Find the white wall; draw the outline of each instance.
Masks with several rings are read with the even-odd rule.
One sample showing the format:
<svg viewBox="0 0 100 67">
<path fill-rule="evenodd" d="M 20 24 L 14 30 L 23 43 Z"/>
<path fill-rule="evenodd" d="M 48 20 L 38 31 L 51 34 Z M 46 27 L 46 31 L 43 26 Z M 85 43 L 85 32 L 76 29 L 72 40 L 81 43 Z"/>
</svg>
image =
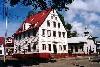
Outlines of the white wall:
<svg viewBox="0 0 100 67">
<path fill-rule="evenodd" d="M 49 53 L 47 52 L 54 53 L 53 46 L 53 44 L 55 44 L 57 47 L 57 53 L 67 53 L 68 51 L 68 45 L 66 39 L 67 41 L 67 33 L 63 25 L 58 16 L 58 15 L 55 10 L 54 10 L 54 14 L 53 12 L 53 11 L 51 11 L 47 18 L 46 18 L 44 22 L 39 29 L 39 50 L 40 48 L 39 52 L 43 52 L 47 53 L 45 52 Z M 63 45 L 66 45 L 66 50 L 61 49 L 63 50 L 59 50 L 59 45 L 61 45 L 63 49 Z M 42 50 L 42 44 L 46 44 L 47 49 L 46 50 Z M 51 35 L 52 36 L 48 37 L 47 30 L 50 30 L 51 31 Z M 45 37 L 42 36 L 42 29 L 45 29 Z M 51 51 L 48 51 L 48 44 L 51 44 Z M 50 27 L 47 26 L 47 20 L 50 20 Z M 53 21 L 57 22 L 56 23 L 56 28 L 53 27 Z M 53 31 L 56 31 L 56 37 L 53 37 Z M 61 37 L 58 36 L 58 31 L 60 31 L 61 33 Z M 66 32 L 65 33 L 65 39 L 62 35 L 62 32 Z M 53 18 L 52 20 L 51 17 L 53 14 L 56 16 L 54 17 Z M 58 28 L 58 23 L 60 23 L 60 28 Z M 56 43 L 52 43 L 54 42 L 52 41 L 58 42 Z M 57 21 L 55 18 L 56 17 L 57 17 Z"/>
<path fill-rule="evenodd" d="M 86 54 L 88 54 L 90 49 L 90 45 L 91 46 L 91 50 L 95 52 L 93 53 L 96 53 L 96 46 L 93 41 L 94 40 L 87 39 L 86 43 L 87 41 L 87 43 L 84 44 L 84 50 Z M 87 50 L 88 47 L 88 52 Z"/>
<path fill-rule="evenodd" d="M 1 45 L 0 43 L 0 52 L 2 49 L 2 54 L 0 54 L 0 55 L 4 55 L 4 49 L 3 44 Z"/>
</svg>

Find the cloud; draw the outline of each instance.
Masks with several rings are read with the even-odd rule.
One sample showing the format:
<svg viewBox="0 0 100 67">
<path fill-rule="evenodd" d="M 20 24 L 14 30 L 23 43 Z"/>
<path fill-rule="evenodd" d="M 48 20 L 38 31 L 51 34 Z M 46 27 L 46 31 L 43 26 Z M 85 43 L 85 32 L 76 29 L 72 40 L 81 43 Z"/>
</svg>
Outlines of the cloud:
<svg viewBox="0 0 100 67">
<path fill-rule="evenodd" d="M 71 22 L 72 26 L 72 31 L 77 31 L 78 34 L 81 35 L 83 34 L 84 28 L 85 28 L 81 22 L 74 21 L 72 24 Z"/>
<path fill-rule="evenodd" d="M 87 25 L 89 32 L 93 35 L 95 35 L 100 37 L 100 30 L 99 32 L 100 28 L 100 7 L 99 6 L 100 0 L 91 0 L 93 1 L 89 0 L 76 0 L 70 5 L 69 6 L 69 10 L 65 12 L 64 16 L 66 17 L 64 18 L 66 22 L 67 22 L 71 23 L 73 27 L 72 30 L 76 30 L 81 36 L 82 32 L 84 32 L 85 29 L 84 29 Z"/>
<path fill-rule="evenodd" d="M 83 2 L 85 1 L 80 0 L 76 0 L 70 5 L 70 9 L 77 9 L 84 10 L 88 10 L 88 6 L 87 3 Z"/>
<path fill-rule="evenodd" d="M 100 0 L 91 0 L 93 1 L 89 0 L 76 0 L 70 5 L 70 9 L 82 10 L 95 12 L 100 12 L 100 8 L 99 10 L 100 6 L 99 8 Z"/>
</svg>

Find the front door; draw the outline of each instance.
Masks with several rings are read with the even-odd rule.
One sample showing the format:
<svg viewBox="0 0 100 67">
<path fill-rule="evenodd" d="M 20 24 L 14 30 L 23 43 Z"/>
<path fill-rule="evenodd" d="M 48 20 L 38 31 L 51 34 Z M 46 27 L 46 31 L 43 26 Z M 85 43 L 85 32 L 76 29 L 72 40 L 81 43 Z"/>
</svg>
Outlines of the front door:
<svg viewBox="0 0 100 67">
<path fill-rule="evenodd" d="M 54 53 L 57 53 L 57 48 L 55 44 L 53 46 Z"/>
</svg>

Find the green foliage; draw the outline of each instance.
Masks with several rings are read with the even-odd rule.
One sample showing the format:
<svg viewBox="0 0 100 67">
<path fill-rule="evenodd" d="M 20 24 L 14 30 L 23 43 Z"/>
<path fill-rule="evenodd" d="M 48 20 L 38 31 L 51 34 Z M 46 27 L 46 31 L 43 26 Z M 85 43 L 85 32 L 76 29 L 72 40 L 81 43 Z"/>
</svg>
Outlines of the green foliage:
<svg viewBox="0 0 100 67">
<path fill-rule="evenodd" d="M 77 31 L 73 31 L 71 34 L 71 37 L 76 37 L 77 35 Z"/>
<path fill-rule="evenodd" d="M 64 5 L 70 4 L 75 0 L 7 0 L 10 1 L 10 5 L 13 6 L 19 3 L 21 3 L 23 5 L 27 6 L 32 5 L 34 9 L 37 9 L 39 7 L 43 10 L 49 7 L 53 8 L 54 9 L 60 9 L 58 8 L 64 9 L 65 8 L 66 10 L 67 6 Z"/>
<path fill-rule="evenodd" d="M 63 15 L 61 15 L 58 11 L 57 13 L 63 25 L 65 26 L 65 23 Z"/>
<path fill-rule="evenodd" d="M 66 24 L 65 25 L 65 29 L 67 30 L 71 30 L 72 29 L 72 25 L 68 23 Z"/>
</svg>

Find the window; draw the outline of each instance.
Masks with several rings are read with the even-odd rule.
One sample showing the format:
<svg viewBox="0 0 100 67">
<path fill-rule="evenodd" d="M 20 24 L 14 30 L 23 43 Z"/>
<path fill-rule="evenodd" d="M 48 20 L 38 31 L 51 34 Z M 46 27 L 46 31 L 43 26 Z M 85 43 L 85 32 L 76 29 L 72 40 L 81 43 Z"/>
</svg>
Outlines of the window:
<svg viewBox="0 0 100 67">
<path fill-rule="evenodd" d="M 29 53 L 31 50 L 31 46 L 29 42 L 28 45 L 29 43 L 28 48 Z"/>
<path fill-rule="evenodd" d="M 32 46 L 33 50 L 37 50 L 36 49 L 37 42 L 34 42 L 33 47 Z"/>
<path fill-rule="evenodd" d="M 21 50 L 21 46 L 19 44 L 18 49 L 20 52 Z"/>
<path fill-rule="evenodd" d="M 0 54 L 2 54 L 2 50 L 0 50 Z"/>
<path fill-rule="evenodd" d="M 47 26 L 50 27 L 50 20 L 47 20 Z"/>
<path fill-rule="evenodd" d="M 28 37 L 30 37 L 30 32 L 28 32 Z"/>
<path fill-rule="evenodd" d="M 63 45 L 64 50 L 66 50 L 66 45 Z"/>
<path fill-rule="evenodd" d="M 83 52 L 83 46 L 80 46 L 80 48 Z"/>
<path fill-rule="evenodd" d="M 57 17 L 55 17 L 55 20 L 57 20 Z"/>
<path fill-rule="evenodd" d="M 53 19 L 53 16 L 51 16 L 51 19 Z"/>
<path fill-rule="evenodd" d="M 56 23 L 57 22 L 53 21 L 53 26 L 56 27 Z"/>
<path fill-rule="evenodd" d="M 19 36 L 19 41 L 21 38 L 21 33 Z"/>
<path fill-rule="evenodd" d="M 49 30 L 47 30 L 47 34 L 49 38 L 51 35 L 51 31 Z"/>
<path fill-rule="evenodd" d="M 42 44 L 42 49 L 45 50 L 46 50 L 46 44 Z"/>
<path fill-rule="evenodd" d="M 49 48 L 49 51 L 51 51 L 51 44 L 48 44 Z"/>
<path fill-rule="evenodd" d="M 63 37 L 65 37 L 65 32 L 62 32 Z"/>
<path fill-rule="evenodd" d="M 58 32 L 59 37 L 61 37 L 61 32 Z"/>
<path fill-rule="evenodd" d="M 31 31 L 33 32 L 33 36 L 36 36 L 37 31 L 34 29 Z"/>
<path fill-rule="evenodd" d="M 56 37 L 56 31 L 53 31 L 53 36 Z"/>
<path fill-rule="evenodd" d="M 79 47 L 75 46 L 75 52 L 78 52 L 78 48 Z"/>
<path fill-rule="evenodd" d="M 62 46 L 60 44 L 59 46 L 59 50 L 62 50 Z"/>
<path fill-rule="evenodd" d="M 69 47 L 71 48 L 71 52 L 73 52 L 73 46 Z"/>
<path fill-rule="evenodd" d="M 25 33 L 23 33 L 23 37 L 25 38 Z"/>
<path fill-rule="evenodd" d="M 58 28 L 60 28 L 60 23 L 58 23 Z"/>
<path fill-rule="evenodd" d="M 45 36 L 45 29 L 42 29 L 42 36 Z"/>
</svg>

